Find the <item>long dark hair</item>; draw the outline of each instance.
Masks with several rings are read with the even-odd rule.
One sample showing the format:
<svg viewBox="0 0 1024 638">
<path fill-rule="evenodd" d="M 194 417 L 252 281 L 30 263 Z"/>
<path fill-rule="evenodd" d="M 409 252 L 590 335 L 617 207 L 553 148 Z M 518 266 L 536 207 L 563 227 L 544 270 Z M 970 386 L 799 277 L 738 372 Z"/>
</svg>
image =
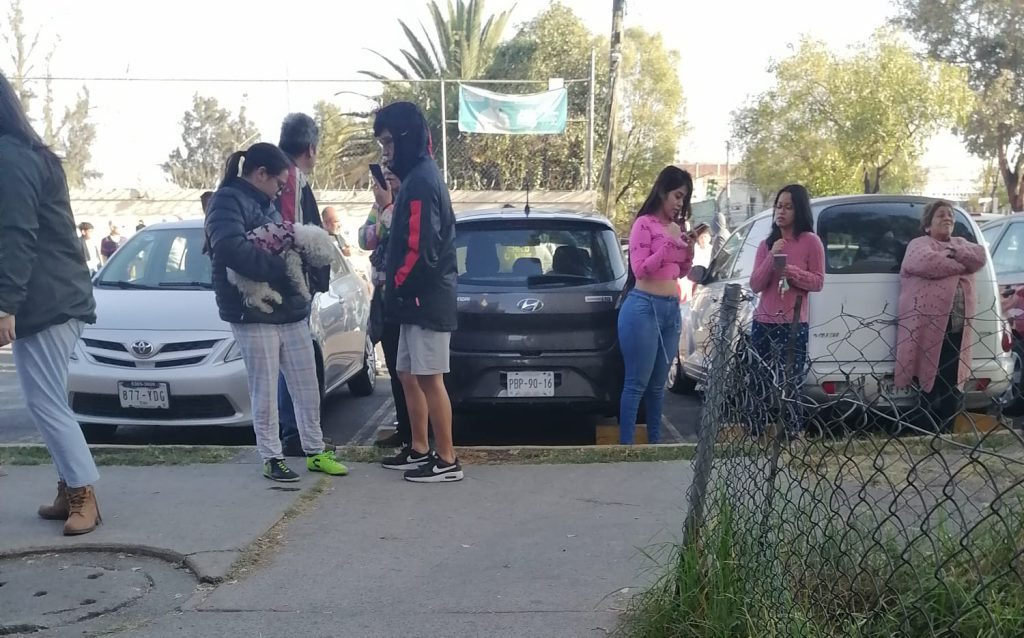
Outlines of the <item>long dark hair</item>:
<svg viewBox="0 0 1024 638">
<path fill-rule="evenodd" d="M 672 164 L 662 169 L 657 178 L 649 194 L 638 211 L 636 217 L 655 214 L 660 211 L 668 194 L 676 189 L 685 187 L 686 192 L 681 213 L 674 221 L 682 226 L 692 213 L 691 201 L 693 190 L 693 178 L 688 172 Z M 631 290 L 635 286 L 636 278 L 630 260 L 627 260 L 628 274 L 625 291 Z"/>
<path fill-rule="evenodd" d="M 0 72 L 0 135 L 9 135 L 18 139 L 35 151 L 44 155 L 52 164 L 59 167 L 60 163 L 59 159 L 33 128 L 13 87 L 4 74 Z"/>
<path fill-rule="evenodd" d="M 782 231 L 775 221 L 775 209 L 782 194 L 789 193 L 793 204 L 794 214 L 793 235 L 795 240 L 804 232 L 813 232 L 813 218 L 809 193 L 805 187 L 799 184 L 790 184 L 780 189 L 776 196 L 772 213 L 772 226 L 771 231 L 766 241 L 770 249 L 782 236 Z"/>
<path fill-rule="evenodd" d="M 660 172 L 649 194 L 637 213 L 637 217 L 653 214 L 660 211 L 669 192 L 685 186 L 686 192 L 680 217 L 674 220 L 680 224 L 689 218 L 692 214 L 691 200 L 693 193 L 693 178 L 688 172 L 673 165 L 668 165 Z"/>
<path fill-rule="evenodd" d="M 236 177 L 247 177 L 264 166 L 269 174 L 277 175 L 289 168 L 291 163 L 282 150 L 272 144 L 261 142 L 252 145 L 246 151 L 237 151 L 231 154 L 226 162 L 225 171 L 220 184 L 221 188 Z"/>
</svg>

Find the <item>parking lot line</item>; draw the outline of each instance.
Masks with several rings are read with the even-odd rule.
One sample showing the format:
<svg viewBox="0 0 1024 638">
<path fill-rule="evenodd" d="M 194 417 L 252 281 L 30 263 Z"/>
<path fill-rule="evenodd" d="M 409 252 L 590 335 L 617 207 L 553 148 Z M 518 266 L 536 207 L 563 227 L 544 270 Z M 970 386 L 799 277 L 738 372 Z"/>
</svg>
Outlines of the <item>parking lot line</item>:
<svg viewBox="0 0 1024 638">
<path fill-rule="evenodd" d="M 363 445 L 372 443 L 382 419 L 390 411 L 394 411 L 394 403 L 393 398 L 389 397 L 367 420 L 364 424 L 349 441 L 348 445 Z"/>
<path fill-rule="evenodd" d="M 683 442 L 683 437 L 679 431 L 664 414 L 662 417 L 662 424 L 663 428 L 669 431 L 673 437 L 673 442 L 679 443 Z"/>
</svg>

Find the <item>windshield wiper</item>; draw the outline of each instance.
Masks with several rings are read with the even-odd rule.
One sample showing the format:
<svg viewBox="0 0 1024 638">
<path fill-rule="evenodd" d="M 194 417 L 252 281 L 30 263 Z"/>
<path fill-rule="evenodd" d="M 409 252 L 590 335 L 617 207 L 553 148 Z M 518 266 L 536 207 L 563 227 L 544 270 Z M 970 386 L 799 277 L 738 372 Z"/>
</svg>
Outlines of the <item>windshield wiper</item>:
<svg viewBox="0 0 1024 638">
<path fill-rule="evenodd" d="M 101 281 L 97 282 L 97 285 L 115 287 L 123 289 L 129 289 L 152 290 L 156 289 L 155 287 L 122 280 L 120 281 Z"/>
<path fill-rule="evenodd" d="M 157 285 L 162 288 L 193 288 L 212 289 L 213 287 L 212 282 L 197 281 L 188 281 L 186 282 L 161 282 Z"/>
</svg>

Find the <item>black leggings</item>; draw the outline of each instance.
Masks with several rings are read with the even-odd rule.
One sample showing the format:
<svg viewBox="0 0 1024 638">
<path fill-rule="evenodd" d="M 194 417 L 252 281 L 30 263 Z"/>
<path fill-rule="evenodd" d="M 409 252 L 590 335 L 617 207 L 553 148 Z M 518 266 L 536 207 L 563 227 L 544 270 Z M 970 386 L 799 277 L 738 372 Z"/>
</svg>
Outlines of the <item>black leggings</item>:
<svg viewBox="0 0 1024 638">
<path fill-rule="evenodd" d="M 941 432 L 951 432 L 957 415 L 962 409 L 963 394 L 958 387 L 958 373 L 963 332 L 951 332 L 951 323 L 947 328 L 940 353 L 938 368 L 933 388 L 923 395 L 925 411 L 930 415 Z"/>
<path fill-rule="evenodd" d="M 384 323 L 381 338 L 381 343 L 386 365 L 391 381 L 391 386 L 396 413 L 397 424 L 397 431 L 403 442 L 411 444 L 411 424 L 407 407 L 404 391 L 396 369 L 397 355 L 401 325 L 394 323 Z"/>
</svg>

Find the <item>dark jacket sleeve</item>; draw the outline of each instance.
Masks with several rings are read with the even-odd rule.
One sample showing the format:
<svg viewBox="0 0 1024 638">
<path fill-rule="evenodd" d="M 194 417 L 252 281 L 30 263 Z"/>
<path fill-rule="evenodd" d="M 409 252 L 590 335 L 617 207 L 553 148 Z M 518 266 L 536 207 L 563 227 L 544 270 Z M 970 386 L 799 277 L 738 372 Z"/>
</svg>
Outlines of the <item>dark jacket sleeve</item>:
<svg viewBox="0 0 1024 638">
<path fill-rule="evenodd" d="M 440 208 L 434 189 L 421 187 L 417 188 L 419 184 L 410 184 L 406 189 L 408 216 L 408 226 L 400 230 L 398 239 L 401 243 L 402 256 L 395 273 L 393 283 L 397 291 L 402 291 L 407 295 L 421 292 L 420 284 L 429 270 L 436 270 L 439 262 L 440 236 L 443 212 Z"/>
<path fill-rule="evenodd" d="M 304 223 L 314 225 L 322 229 L 323 225 L 318 205 L 311 187 L 307 184 L 302 190 L 301 203 Z M 331 277 L 331 266 L 326 266 L 319 268 L 312 268 L 308 270 L 308 275 L 310 287 L 314 292 L 325 292 L 329 289 Z"/>
<path fill-rule="evenodd" d="M 37 241 L 39 196 L 42 186 L 42 177 L 38 169 L 38 164 L 30 158 L 18 158 L 16 153 L 0 155 L 0 311 L 15 315 L 27 297 L 29 283 L 35 262 Z"/>
<path fill-rule="evenodd" d="M 284 258 L 259 249 L 247 239 L 242 207 L 237 199 L 230 197 L 221 197 L 213 200 L 206 222 L 206 228 L 212 252 L 219 257 L 227 267 L 252 280 L 270 283 L 276 286 L 289 286 Z"/>
</svg>

